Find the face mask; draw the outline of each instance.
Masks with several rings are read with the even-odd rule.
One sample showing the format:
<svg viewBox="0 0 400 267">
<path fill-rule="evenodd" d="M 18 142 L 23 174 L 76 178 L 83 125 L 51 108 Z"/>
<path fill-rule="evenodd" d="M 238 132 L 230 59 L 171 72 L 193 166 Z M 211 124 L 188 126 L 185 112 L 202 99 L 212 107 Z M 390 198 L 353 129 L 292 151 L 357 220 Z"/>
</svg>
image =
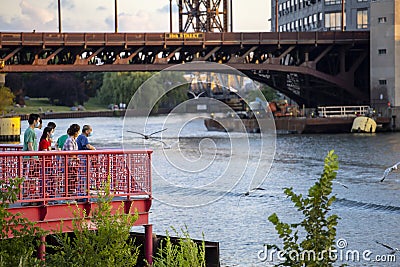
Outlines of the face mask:
<svg viewBox="0 0 400 267">
<path fill-rule="evenodd" d="M 37 122 L 35 126 L 37 129 L 40 125 L 40 122 Z"/>
<path fill-rule="evenodd" d="M 93 135 L 93 131 L 89 133 L 88 136 L 89 137 L 91 137 Z"/>
<path fill-rule="evenodd" d="M 54 134 L 50 134 L 50 135 L 51 140 L 54 136 Z"/>
</svg>

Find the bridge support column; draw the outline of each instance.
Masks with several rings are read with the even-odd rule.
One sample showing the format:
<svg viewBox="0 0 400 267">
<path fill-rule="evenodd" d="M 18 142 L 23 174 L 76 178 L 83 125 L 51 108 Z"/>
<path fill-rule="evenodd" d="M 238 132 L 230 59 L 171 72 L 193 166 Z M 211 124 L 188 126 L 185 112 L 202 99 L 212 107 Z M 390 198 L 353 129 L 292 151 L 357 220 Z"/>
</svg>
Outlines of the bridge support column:
<svg viewBox="0 0 400 267">
<path fill-rule="evenodd" d="M 43 261 L 45 260 L 46 242 L 45 244 L 46 240 L 46 235 L 44 235 L 40 237 L 40 244 L 38 248 L 38 258 Z"/>
<path fill-rule="evenodd" d="M 153 246 L 152 229 L 152 225 L 150 224 L 144 226 L 145 228 L 145 246 L 144 248 L 145 258 L 150 267 L 151 265 L 152 267 L 153 260 L 152 262 L 153 252 Z"/>
</svg>

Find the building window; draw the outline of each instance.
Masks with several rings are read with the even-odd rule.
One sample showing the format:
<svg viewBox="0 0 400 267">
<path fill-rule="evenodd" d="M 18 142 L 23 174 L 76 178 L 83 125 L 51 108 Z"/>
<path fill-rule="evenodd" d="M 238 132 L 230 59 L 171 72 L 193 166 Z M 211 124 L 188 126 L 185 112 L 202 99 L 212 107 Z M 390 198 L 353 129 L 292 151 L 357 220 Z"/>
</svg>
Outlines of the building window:
<svg viewBox="0 0 400 267">
<path fill-rule="evenodd" d="M 368 27 L 368 11 L 367 9 L 363 9 L 361 10 L 357 10 L 357 29 L 367 29 Z"/>
<path fill-rule="evenodd" d="M 323 17 L 323 15 L 320 11 L 319 16 L 319 20 L 322 21 Z"/>
<path fill-rule="evenodd" d="M 325 5 L 341 5 L 342 1 L 340 0 L 325 0 Z"/>
<path fill-rule="evenodd" d="M 387 50 L 385 49 L 378 49 L 378 53 L 379 55 L 383 55 L 387 53 Z"/>
<path fill-rule="evenodd" d="M 335 12 L 331 13 L 325 13 L 325 28 L 328 30 L 341 30 L 341 12 Z M 344 26 L 346 26 L 346 18 L 344 18 Z"/>
<path fill-rule="evenodd" d="M 379 81 L 379 85 L 386 85 L 387 83 L 388 82 L 384 79 L 380 79 Z"/>
<path fill-rule="evenodd" d="M 387 22 L 387 18 L 385 17 L 379 17 L 378 19 L 378 23 L 381 23 L 382 24 Z"/>
</svg>

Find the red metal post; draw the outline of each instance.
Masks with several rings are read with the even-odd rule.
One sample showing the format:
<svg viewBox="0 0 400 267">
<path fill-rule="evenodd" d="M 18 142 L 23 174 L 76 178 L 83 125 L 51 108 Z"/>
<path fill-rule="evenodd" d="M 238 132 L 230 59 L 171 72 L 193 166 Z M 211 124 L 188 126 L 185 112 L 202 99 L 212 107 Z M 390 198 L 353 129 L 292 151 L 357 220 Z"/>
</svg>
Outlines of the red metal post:
<svg viewBox="0 0 400 267">
<path fill-rule="evenodd" d="M 148 263 L 151 267 L 152 264 L 153 248 L 152 229 L 152 225 L 150 224 L 146 224 L 148 225 L 144 225 L 145 229 L 145 258 Z"/>
<path fill-rule="evenodd" d="M 44 235 L 40 237 L 40 244 L 38 248 L 38 258 L 43 261 L 45 260 L 45 248 L 46 248 L 45 244 L 46 240 L 46 236 Z"/>
</svg>

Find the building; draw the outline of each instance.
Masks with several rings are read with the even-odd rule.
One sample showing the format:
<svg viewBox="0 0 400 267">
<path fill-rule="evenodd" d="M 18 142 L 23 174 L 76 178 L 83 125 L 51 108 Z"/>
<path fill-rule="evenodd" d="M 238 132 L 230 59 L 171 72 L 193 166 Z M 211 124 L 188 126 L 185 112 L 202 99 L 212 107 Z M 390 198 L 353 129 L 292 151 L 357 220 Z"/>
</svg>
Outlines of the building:
<svg viewBox="0 0 400 267">
<path fill-rule="evenodd" d="M 287 32 L 290 31 L 329 31 L 342 30 L 342 0 L 272 0 L 271 5 L 271 31 Z M 344 30 L 349 30 L 353 31 L 358 30 L 369 30 L 370 4 L 370 0 L 351 0 L 344 2 Z M 278 24 L 278 28 L 276 28 L 276 24 Z"/>
<path fill-rule="evenodd" d="M 370 31 L 371 38 L 370 49 L 370 59 L 371 65 L 370 69 L 371 93 L 371 104 L 378 106 L 390 106 L 392 115 L 400 118 L 400 14 L 394 13 L 400 10 L 400 0 L 377 0 L 371 2 Z"/>
</svg>

